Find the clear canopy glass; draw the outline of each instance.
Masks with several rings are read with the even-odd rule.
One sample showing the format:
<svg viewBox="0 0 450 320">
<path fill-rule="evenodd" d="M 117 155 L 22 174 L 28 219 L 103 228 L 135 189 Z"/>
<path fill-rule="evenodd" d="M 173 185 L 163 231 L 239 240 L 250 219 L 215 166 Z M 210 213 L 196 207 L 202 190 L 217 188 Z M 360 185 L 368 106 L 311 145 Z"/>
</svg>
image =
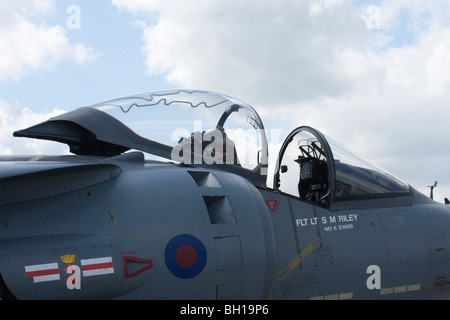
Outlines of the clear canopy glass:
<svg viewBox="0 0 450 320">
<path fill-rule="evenodd" d="M 172 147 L 171 160 L 176 162 L 188 164 L 229 164 L 239 166 L 246 169 L 254 170 L 267 163 L 267 141 L 262 122 L 255 110 L 250 106 L 233 98 L 220 94 L 202 91 L 176 90 L 138 94 L 97 104 L 90 106 L 115 118 L 141 137 Z"/>
<path fill-rule="evenodd" d="M 268 162 L 268 145 L 264 126 L 259 116 L 252 107 L 236 99 L 220 94 L 202 91 L 177 90 L 139 94 L 104 102 L 88 107 L 84 107 L 55 117 L 43 123 L 15 132 L 15 136 L 52 140 L 68 144 L 74 154 L 112 157 L 120 155 L 130 150 L 138 150 L 154 157 L 161 157 L 184 165 L 201 166 L 211 166 L 243 176 L 258 186 L 266 186 Z M 383 197 L 396 197 L 411 193 L 408 185 L 380 168 L 357 156 L 346 148 L 312 128 L 304 126 L 297 128 L 289 134 L 282 146 L 276 163 L 273 188 L 296 197 L 325 206 L 339 200 L 350 200 Z"/>
<path fill-rule="evenodd" d="M 323 205 L 328 205 L 330 201 L 349 200 L 396 196 L 409 193 L 409 185 L 373 164 L 359 157 L 345 147 L 310 127 L 299 127 L 292 132 L 285 141 L 281 149 L 277 164 L 274 182 L 274 187 L 285 193 L 313 202 Z"/>
</svg>

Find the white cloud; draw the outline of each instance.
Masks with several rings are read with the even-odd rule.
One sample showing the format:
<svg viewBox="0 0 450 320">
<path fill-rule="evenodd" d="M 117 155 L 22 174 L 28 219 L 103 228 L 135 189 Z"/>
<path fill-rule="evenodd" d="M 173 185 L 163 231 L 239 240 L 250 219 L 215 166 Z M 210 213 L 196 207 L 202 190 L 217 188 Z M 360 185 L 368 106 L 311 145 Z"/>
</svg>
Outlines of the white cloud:
<svg viewBox="0 0 450 320">
<path fill-rule="evenodd" d="M 338 6 L 342 3 L 346 1 L 347 0 L 312 0 L 309 6 L 309 15 L 312 17 L 321 14 L 325 11 L 330 9 L 336 6 Z"/>
<path fill-rule="evenodd" d="M 35 16 L 43 14 L 51 10 L 54 6 L 56 0 L 2 0 L 2 4 L 0 7 L 0 17 L 2 18 L 0 21 L 0 25 L 10 25 L 14 23 L 15 19 L 20 16 Z"/>
<path fill-rule="evenodd" d="M 424 29 L 428 29 L 431 26 L 437 26 L 448 25 L 448 19 L 450 12 L 450 3 L 446 0 L 436 0 L 432 1 L 416 0 L 398 0 L 394 1 L 388 0 L 383 0 L 380 5 L 382 22 L 381 27 L 385 32 L 389 32 L 399 28 L 414 31 L 420 31 Z"/>
<path fill-rule="evenodd" d="M 157 21 L 147 21 L 143 34 L 146 65 L 150 74 L 166 74 L 168 81 L 181 87 L 205 89 L 227 93 L 250 103 L 259 111 L 265 122 L 276 121 L 275 125 L 294 127 L 303 124 L 316 126 L 344 144 L 408 180 L 415 180 L 420 186 L 432 183 L 435 178 L 450 181 L 450 172 L 444 164 L 445 159 L 450 159 L 450 151 L 447 146 L 450 92 L 450 75 L 445 71 L 450 69 L 450 3 L 446 0 L 408 0 L 382 1 L 379 7 L 376 28 L 368 28 L 365 5 L 355 7 L 352 1 L 305 0 L 237 1 L 181 1 L 113 0 L 114 5 L 135 13 L 150 12 Z M 426 171 L 418 169 L 432 163 L 433 168 Z"/>
<path fill-rule="evenodd" d="M 94 51 L 91 47 L 87 47 L 81 44 L 71 44 L 67 36 L 66 29 L 58 25 L 54 26 L 50 26 L 43 22 L 35 22 L 39 16 L 52 10 L 55 1 L 49 0 L 4 0 L 0 9 L 0 46 L 2 49 L 0 52 L 0 81 L 5 80 L 18 80 L 30 72 L 42 69 L 47 70 L 52 70 L 59 63 L 63 61 L 69 61 L 78 64 L 82 64 L 93 60 L 98 57 L 99 53 Z"/>
<path fill-rule="evenodd" d="M 150 74 L 166 73 L 169 81 L 184 87 L 196 87 L 225 92 L 243 98 L 251 99 L 259 97 L 262 90 L 265 94 L 266 99 L 272 97 L 274 102 L 282 97 L 305 99 L 329 94 L 333 95 L 340 94 L 349 86 L 338 74 L 331 72 L 335 65 L 334 52 L 341 47 L 350 46 L 361 46 L 369 34 L 364 22 L 358 16 L 345 14 L 355 10 L 349 1 L 294 1 L 290 0 L 258 1 L 207 1 L 201 0 L 185 2 L 173 1 L 126 1 L 116 0 L 112 3 L 135 12 L 140 9 L 158 13 L 157 23 L 150 23 L 144 30 L 144 43 L 143 51 L 146 57 L 146 65 Z M 311 18 L 311 10 L 315 11 Z"/>
<path fill-rule="evenodd" d="M 2 130 L 0 130 L 0 155 L 8 155 L 12 154 L 17 155 L 54 154 L 62 154 L 68 152 L 68 146 L 54 142 L 33 139 L 17 138 L 13 137 L 13 132 L 18 130 L 27 128 L 33 125 L 40 123 L 64 112 L 63 110 L 55 109 L 49 112 L 41 113 L 37 113 L 27 108 L 20 108 L 17 104 L 0 99 L 0 126 Z"/>
</svg>

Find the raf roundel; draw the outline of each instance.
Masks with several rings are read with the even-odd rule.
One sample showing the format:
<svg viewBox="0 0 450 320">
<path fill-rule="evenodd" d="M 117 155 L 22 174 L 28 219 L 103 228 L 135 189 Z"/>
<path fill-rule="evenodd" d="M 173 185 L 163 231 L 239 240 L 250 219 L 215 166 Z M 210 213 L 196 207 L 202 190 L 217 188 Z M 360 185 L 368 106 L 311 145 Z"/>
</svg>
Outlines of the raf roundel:
<svg viewBox="0 0 450 320">
<path fill-rule="evenodd" d="M 206 264 L 207 259 L 207 255 L 205 247 L 199 239 L 191 235 L 186 234 L 182 234 L 172 238 L 168 243 L 165 250 L 165 258 L 166 266 L 174 276 L 183 279 L 187 279 L 194 278 L 202 272 Z"/>
</svg>

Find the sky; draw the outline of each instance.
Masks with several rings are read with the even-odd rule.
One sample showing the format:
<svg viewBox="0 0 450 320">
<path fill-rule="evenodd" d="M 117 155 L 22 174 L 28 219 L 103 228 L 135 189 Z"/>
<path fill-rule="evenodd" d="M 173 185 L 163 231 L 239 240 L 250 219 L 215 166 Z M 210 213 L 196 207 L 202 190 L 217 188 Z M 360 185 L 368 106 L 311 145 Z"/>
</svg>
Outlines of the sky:
<svg viewBox="0 0 450 320">
<path fill-rule="evenodd" d="M 296 127 L 302 125 L 312 126 L 408 183 L 421 192 L 429 194 L 428 186 L 438 181 L 434 194 L 438 202 L 450 196 L 449 140 L 450 93 L 450 2 L 445 0 L 192 0 L 0 0 L 0 154 L 55 154 L 67 152 L 67 147 L 55 143 L 12 137 L 12 132 L 36 124 L 65 111 L 134 93 L 180 88 L 216 91 L 235 97 L 252 105 L 259 113 L 266 128 L 280 130 L 280 142 Z"/>
</svg>

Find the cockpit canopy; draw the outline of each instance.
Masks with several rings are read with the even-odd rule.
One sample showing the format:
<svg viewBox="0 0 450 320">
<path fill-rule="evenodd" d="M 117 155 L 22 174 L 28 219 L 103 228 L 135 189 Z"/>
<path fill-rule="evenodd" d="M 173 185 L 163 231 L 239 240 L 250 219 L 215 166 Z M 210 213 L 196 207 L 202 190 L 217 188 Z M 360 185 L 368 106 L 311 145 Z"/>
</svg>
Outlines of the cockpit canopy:
<svg viewBox="0 0 450 320">
<path fill-rule="evenodd" d="M 327 206 L 337 201 L 400 197 L 410 194 L 410 186 L 378 167 L 362 159 L 346 148 L 313 128 L 304 126 L 296 129 L 287 137 L 280 151 L 275 172 L 274 187 L 280 191 L 320 205 Z"/>
<path fill-rule="evenodd" d="M 148 159 L 162 158 L 187 165 L 200 166 L 207 165 L 214 166 L 226 164 L 227 170 L 244 176 L 257 185 L 265 185 L 268 156 L 267 141 L 263 124 L 255 110 L 250 106 L 233 98 L 220 94 L 202 91 L 176 90 L 138 94 L 104 102 L 88 107 L 84 107 L 53 118 L 48 121 L 27 129 L 15 132 L 15 136 L 28 137 L 58 141 L 68 144 L 72 153 L 82 155 L 115 156 L 132 149 L 145 152 Z"/>
<path fill-rule="evenodd" d="M 27 129 L 15 132 L 14 136 L 52 140 L 68 144 L 72 153 L 79 155 L 90 155 L 108 157 L 116 156 L 131 150 L 146 152 L 149 160 L 163 158 L 183 165 L 206 166 L 234 173 L 244 177 L 257 186 L 266 186 L 268 162 L 268 144 L 264 127 L 260 117 L 252 107 L 238 100 L 221 94 L 201 91 L 176 90 L 133 95 L 74 110 Z M 279 191 L 318 205 L 330 207 L 334 203 L 351 200 L 383 197 L 387 198 L 409 194 L 409 186 L 386 172 L 356 156 L 347 149 L 310 127 L 299 127 L 292 132 L 283 143 L 275 168 L 273 188 Z"/>
</svg>

